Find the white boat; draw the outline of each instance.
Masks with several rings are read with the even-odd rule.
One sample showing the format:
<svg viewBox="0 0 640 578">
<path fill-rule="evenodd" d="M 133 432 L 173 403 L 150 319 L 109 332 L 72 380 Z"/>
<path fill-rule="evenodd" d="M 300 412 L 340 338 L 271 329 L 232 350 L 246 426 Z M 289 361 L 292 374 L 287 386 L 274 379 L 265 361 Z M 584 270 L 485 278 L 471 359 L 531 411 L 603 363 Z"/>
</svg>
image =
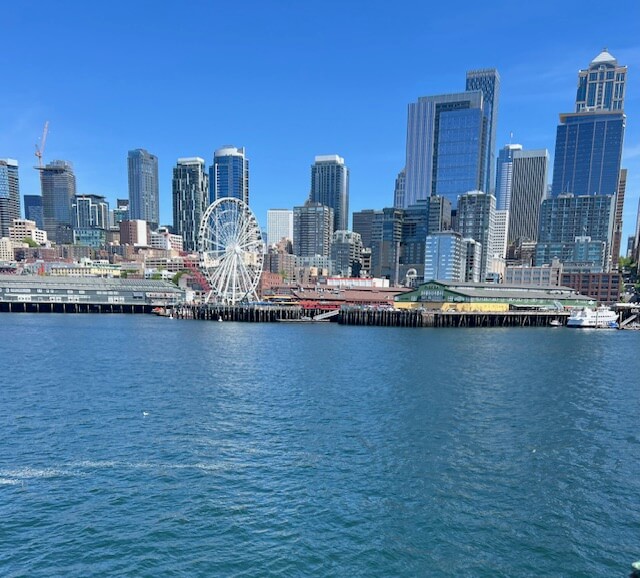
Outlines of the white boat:
<svg viewBox="0 0 640 578">
<path fill-rule="evenodd" d="M 586 307 L 573 310 L 570 315 L 567 321 L 567 327 L 580 328 L 605 328 L 614 329 L 618 328 L 618 318 L 617 313 L 605 306 L 601 306 L 596 309 Z"/>
</svg>

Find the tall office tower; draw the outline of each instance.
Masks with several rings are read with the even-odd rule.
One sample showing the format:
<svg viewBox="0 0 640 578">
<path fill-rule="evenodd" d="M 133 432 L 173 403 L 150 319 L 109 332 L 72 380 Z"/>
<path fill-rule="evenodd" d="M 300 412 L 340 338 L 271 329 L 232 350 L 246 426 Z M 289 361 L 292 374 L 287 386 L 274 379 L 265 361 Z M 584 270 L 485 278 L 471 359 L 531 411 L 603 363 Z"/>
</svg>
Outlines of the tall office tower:
<svg viewBox="0 0 640 578">
<path fill-rule="evenodd" d="M 509 210 L 511 198 L 513 171 L 513 161 L 514 153 L 523 149 L 522 145 L 518 144 L 509 144 L 500 150 L 498 155 L 497 166 L 495 190 L 496 202 L 496 206 L 497 210 Z"/>
<path fill-rule="evenodd" d="M 48 239 L 58 244 L 71 244 L 73 240 L 73 235 L 71 205 L 76 192 L 76 181 L 71 163 L 60 160 L 55 160 L 40 168 L 44 228 L 48 235 Z"/>
<path fill-rule="evenodd" d="M 537 240 L 538 223 L 540 206 L 547 193 L 547 180 L 549 157 L 547 149 L 535 150 L 523 150 L 521 145 L 508 145 L 500 151 L 498 163 L 498 178 L 496 189 L 501 194 L 500 203 L 496 199 L 499 210 L 509 211 L 509 227 L 507 235 L 507 241 L 509 245 L 518 245 L 525 241 L 533 241 Z"/>
<path fill-rule="evenodd" d="M 406 176 L 404 208 L 432 195 L 441 195 L 449 200 L 453 210 L 457 207 L 458 197 L 470 190 L 484 190 L 487 184 L 487 143 L 490 126 L 489 115 L 484 103 L 483 91 L 478 90 L 455 94 L 420 97 L 417 102 L 409 104 L 408 111 L 406 154 Z"/>
<path fill-rule="evenodd" d="M 83 245 L 98 248 L 106 243 L 106 232 L 109 226 L 109 206 L 104 196 L 92 195 L 76 195 L 72 202 L 73 240 L 74 244 Z"/>
<path fill-rule="evenodd" d="M 11 159 L 0 159 L 0 238 L 9 236 L 9 228 L 12 224 L 14 219 L 20 219 L 20 199 L 19 188 L 18 161 Z"/>
<path fill-rule="evenodd" d="M 366 209 L 361 211 L 353 213 L 353 231 L 359 233 L 361 236 L 363 247 L 367 248 L 371 248 L 372 240 L 373 223 L 376 215 L 382 212 L 378 210 Z"/>
<path fill-rule="evenodd" d="M 331 258 L 333 265 L 333 274 L 343 277 L 355 277 L 359 276 L 361 267 L 362 245 L 362 241 L 359 234 L 351 231 L 335 231 L 333 235 L 331 250 Z"/>
<path fill-rule="evenodd" d="M 214 152 L 213 162 L 209 169 L 210 204 L 221 198 L 230 197 L 240 199 L 249 205 L 249 161 L 246 157 L 244 147 L 238 148 L 227 145 Z"/>
<path fill-rule="evenodd" d="M 482 91 L 484 108 L 488 121 L 488 127 L 486 133 L 486 139 L 484 143 L 485 151 L 484 155 L 485 161 L 485 166 L 484 170 L 485 180 L 481 185 L 480 189 L 486 192 L 492 192 L 495 185 L 495 160 L 496 134 L 500 85 L 500 77 L 496 69 L 481 69 L 467 72 L 466 79 L 466 91 Z"/>
<path fill-rule="evenodd" d="M 27 220 L 31 220 L 35 222 L 38 229 L 44 230 L 43 208 L 42 203 L 42 197 L 39 195 L 30 195 L 24 194 L 24 201 L 25 217 Z"/>
<path fill-rule="evenodd" d="M 406 179 L 406 172 L 404 168 L 398 173 L 395 183 L 394 192 L 394 202 L 393 204 L 394 208 L 403 208 L 404 204 Z"/>
<path fill-rule="evenodd" d="M 614 223 L 611 256 L 612 260 L 611 264 L 613 270 L 618 270 L 618 263 L 620 255 L 623 221 L 622 222 L 624 201 L 627 181 L 627 168 L 621 168 L 616 197 Z"/>
<path fill-rule="evenodd" d="M 538 240 L 535 257 L 536 266 L 550 264 L 554 258 L 558 258 L 567 268 L 581 264 L 584 270 L 595 272 L 605 272 L 609 271 L 608 252 L 612 236 L 615 214 L 615 195 L 591 195 L 575 196 L 570 193 L 544 200 L 541 207 Z"/>
<path fill-rule="evenodd" d="M 465 273 L 464 266 L 466 254 L 465 244 L 464 243 L 461 234 L 453 231 L 442 231 L 428 235 L 425 242 L 425 254 L 424 277 L 425 282 L 436 280 L 461 281 L 465 281 Z"/>
<path fill-rule="evenodd" d="M 315 161 L 311 168 L 311 185 L 309 197 L 309 201 L 313 203 L 319 203 L 332 208 L 334 216 L 334 230 L 347 230 L 349 226 L 349 171 L 344 163 L 344 159 L 337 155 L 322 155 L 315 157 Z"/>
<path fill-rule="evenodd" d="M 624 109 L 624 101 L 627 67 L 618 65 L 617 61 L 605 48 L 590 64 L 588 68 L 578 72 L 578 87 L 576 97 L 576 112 L 590 112 L 596 110 L 602 110 L 615 111 Z"/>
<path fill-rule="evenodd" d="M 372 225 L 371 240 L 371 272 L 374 277 L 386 277 L 396 284 L 400 281 L 400 259 L 402 236 L 402 228 L 404 217 L 404 210 L 395 208 L 385 208 L 380 211 L 375 212 Z"/>
<path fill-rule="evenodd" d="M 130 220 L 145 220 L 153 230 L 157 229 L 159 222 L 159 192 L 158 169 L 158 158 L 144 149 L 135 149 L 128 152 L 128 175 L 130 210 Z"/>
<path fill-rule="evenodd" d="M 482 244 L 482 253 L 480 271 L 483 282 L 488 269 L 490 253 L 493 245 L 495 222 L 495 196 L 479 191 L 473 191 L 460 196 L 457 215 L 458 223 L 458 230 L 464 238 L 470 238 Z"/>
<path fill-rule="evenodd" d="M 509 211 L 505 210 L 497 210 L 495 211 L 493 244 L 489 254 L 502 259 L 506 258 L 507 250 L 507 242 L 509 226 Z"/>
<path fill-rule="evenodd" d="M 475 283 L 484 282 L 485 280 L 482 276 L 482 244 L 471 238 L 463 238 L 463 257 L 464 281 Z"/>
<path fill-rule="evenodd" d="M 123 221 L 128 221 L 130 218 L 129 203 L 129 199 L 116 199 L 116 206 L 111 212 L 111 217 L 110 224 L 111 228 L 115 229 L 119 229 L 119 223 Z"/>
<path fill-rule="evenodd" d="M 173 233 L 181 236 L 183 240 L 183 247 L 185 251 L 193 252 L 198 250 L 198 236 L 202 218 L 209 204 L 209 182 L 204 159 L 196 157 L 179 158 L 173 170 L 172 189 L 173 211 Z"/>
<path fill-rule="evenodd" d="M 304 206 L 298 206 L 293 208 L 293 250 L 295 255 L 299 257 L 313 257 L 318 255 L 324 257 L 330 257 L 331 242 L 333 234 L 333 224 L 334 220 L 333 209 L 324 205 L 307 201 Z"/>
<path fill-rule="evenodd" d="M 269 209 L 267 212 L 267 238 L 271 246 L 275 245 L 283 239 L 287 239 L 289 241 L 293 242 L 293 211 L 288 209 Z"/>
</svg>

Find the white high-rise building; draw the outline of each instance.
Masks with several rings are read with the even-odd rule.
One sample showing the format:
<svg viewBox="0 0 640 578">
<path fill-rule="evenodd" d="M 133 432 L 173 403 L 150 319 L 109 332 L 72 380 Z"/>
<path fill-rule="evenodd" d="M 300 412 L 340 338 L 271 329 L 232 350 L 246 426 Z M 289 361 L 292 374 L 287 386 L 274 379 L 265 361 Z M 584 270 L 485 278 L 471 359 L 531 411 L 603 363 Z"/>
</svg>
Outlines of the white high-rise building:
<svg viewBox="0 0 640 578">
<path fill-rule="evenodd" d="M 267 212 L 267 240 L 270 245 L 275 245 L 284 238 L 292 242 L 293 242 L 293 210 L 285 209 L 269 209 Z"/>
</svg>

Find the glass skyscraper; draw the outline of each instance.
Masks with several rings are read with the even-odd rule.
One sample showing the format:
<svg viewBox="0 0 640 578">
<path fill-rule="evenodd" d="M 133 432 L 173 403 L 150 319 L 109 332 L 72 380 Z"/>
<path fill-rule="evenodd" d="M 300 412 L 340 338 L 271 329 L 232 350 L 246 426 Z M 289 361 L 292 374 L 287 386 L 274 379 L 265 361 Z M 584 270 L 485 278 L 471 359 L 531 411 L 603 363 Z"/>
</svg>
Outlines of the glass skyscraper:
<svg viewBox="0 0 640 578">
<path fill-rule="evenodd" d="M 467 72 L 466 79 L 466 90 L 471 91 L 480 90 L 483 94 L 483 103 L 484 109 L 488 123 L 484 145 L 485 149 L 484 156 L 486 164 L 484 169 L 485 181 L 480 188 L 486 192 L 492 192 L 495 185 L 495 157 L 497 121 L 500 86 L 500 77 L 496 69 L 481 69 Z"/>
<path fill-rule="evenodd" d="M 202 218 L 209 203 L 209 182 L 204 159 L 197 157 L 179 158 L 173 170 L 172 188 L 173 206 L 173 232 L 182 237 L 184 251 L 196 251 L 198 247 L 198 236 Z"/>
<path fill-rule="evenodd" d="M 213 162 L 209 170 L 210 204 L 221 198 L 230 197 L 240 199 L 249 205 L 249 161 L 246 157 L 244 147 L 238 148 L 231 146 L 224 146 L 214 152 Z"/>
<path fill-rule="evenodd" d="M 42 202 L 42 197 L 39 195 L 30 195 L 24 194 L 24 208 L 25 218 L 35 222 L 38 229 L 44 230 L 44 226 Z"/>
<path fill-rule="evenodd" d="M 49 239 L 59 244 L 73 244 L 72 202 L 76 194 L 76 180 L 71 163 L 61 160 L 55 160 L 40 168 L 44 228 L 47 233 Z"/>
<path fill-rule="evenodd" d="M 106 234 L 109 224 L 109 206 L 104 196 L 94 195 L 76 195 L 73 200 L 72 208 L 73 224 L 73 236 L 74 244 L 83 245 L 98 248 L 106 243 Z"/>
<path fill-rule="evenodd" d="M 315 157 L 315 161 L 311 168 L 311 183 L 309 201 L 313 203 L 319 203 L 332 208 L 334 221 L 333 225 L 334 231 L 347 230 L 349 223 L 349 171 L 345 164 L 344 159 L 337 155 L 322 155 Z"/>
<path fill-rule="evenodd" d="M 157 229 L 159 222 L 159 193 L 158 170 L 158 158 L 144 149 L 135 149 L 128 152 L 128 175 L 130 210 L 130 219 L 135 220 L 143 220 L 147 222 L 152 230 Z"/>
<path fill-rule="evenodd" d="M 0 159 L 0 237 L 9 237 L 9 227 L 12 226 L 13 220 L 20 218 L 20 199 L 19 188 L 18 161 L 11 159 Z"/>
</svg>

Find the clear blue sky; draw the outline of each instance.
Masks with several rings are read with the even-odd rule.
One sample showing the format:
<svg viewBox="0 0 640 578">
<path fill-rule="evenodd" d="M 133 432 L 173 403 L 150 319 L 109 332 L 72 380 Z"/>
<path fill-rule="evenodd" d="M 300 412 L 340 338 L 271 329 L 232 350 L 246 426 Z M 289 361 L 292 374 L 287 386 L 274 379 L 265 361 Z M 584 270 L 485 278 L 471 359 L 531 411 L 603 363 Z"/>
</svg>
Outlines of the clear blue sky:
<svg viewBox="0 0 640 578">
<path fill-rule="evenodd" d="M 0 156 L 20 160 L 21 193 L 40 193 L 33 150 L 46 119 L 51 122 L 44 160 L 65 159 L 74 163 L 79 192 L 105 195 L 110 201 L 127 196 L 126 152 L 130 149 L 143 147 L 160 157 L 161 222 L 172 222 L 171 171 L 177 157 L 200 156 L 210 163 L 214 150 L 225 144 L 245 146 L 250 160 L 250 203 L 264 228 L 267 208 L 287 208 L 303 203 L 308 194 L 311 162 L 316 154 L 340 154 L 351 169 L 350 211 L 392 205 L 395 174 L 404 166 L 407 104 L 424 95 L 463 91 L 466 70 L 496 66 L 502 78 L 498 124 L 498 148 L 509 142 L 509 133 L 526 148 L 548 148 L 552 156 L 559 113 L 573 111 L 577 75 L 604 46 L 630 70 L 626 101 L 627 124 L 624 164 L 630 171 L 625 208 L 625 237 L 634 230 L 640 183 L 640 0 L 621 0 L 614 5 L 588 0 L 457 2 L 355 0 L 289 1 L 266 0 L 181 2 L 120 0 L 98 1 L 13 2 L 4 7 L 0 49 L 3 75 L 0 87 Z"/>
</svg>

